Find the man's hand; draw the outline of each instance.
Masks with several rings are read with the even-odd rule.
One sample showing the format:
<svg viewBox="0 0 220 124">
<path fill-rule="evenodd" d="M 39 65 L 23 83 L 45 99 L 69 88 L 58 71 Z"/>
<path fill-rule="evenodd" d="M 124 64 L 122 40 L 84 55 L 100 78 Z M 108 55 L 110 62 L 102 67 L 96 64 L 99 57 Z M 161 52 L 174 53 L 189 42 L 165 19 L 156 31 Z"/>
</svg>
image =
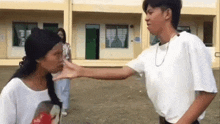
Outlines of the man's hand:
<svg viewBox="0 0 220 124">
<path fill-rule="evenodd" d="M 83 67 L 81 67 L 77 65 L 66 60 L 64 60 L 64 65 L 63 69 L 61 73 L 56 75 L 53 79 L 55 81 L 63 79 L 71 79 L 75 78 L 80 77 L 80 71 L 81 71 Z"/>
</svg>

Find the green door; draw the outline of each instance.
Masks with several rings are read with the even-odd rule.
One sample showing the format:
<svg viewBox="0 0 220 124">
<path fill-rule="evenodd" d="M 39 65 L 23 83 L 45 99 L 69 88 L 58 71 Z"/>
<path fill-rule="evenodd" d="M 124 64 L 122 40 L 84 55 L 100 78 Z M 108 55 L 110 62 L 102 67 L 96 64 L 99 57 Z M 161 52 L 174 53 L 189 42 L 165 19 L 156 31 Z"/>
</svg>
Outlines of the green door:
<svg viewBox="0 0 220 124">
<path fill-rule="evenodd" d="M 99 25 L 86 25 L 86 59 L 99 59 Z"/>
</svg>

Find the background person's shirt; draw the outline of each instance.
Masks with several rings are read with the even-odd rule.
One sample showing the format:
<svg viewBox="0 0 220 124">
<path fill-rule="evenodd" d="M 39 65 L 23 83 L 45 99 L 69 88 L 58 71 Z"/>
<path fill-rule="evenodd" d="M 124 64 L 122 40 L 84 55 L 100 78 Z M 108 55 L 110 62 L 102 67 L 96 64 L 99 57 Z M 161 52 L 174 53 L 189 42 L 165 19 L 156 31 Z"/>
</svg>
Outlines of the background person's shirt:
<svg viewBox="0 0 220 124">
<path fill-rule="evenodd" d="M 50 105 L 49 107 L 50 107 L 48 110 L 47 104 L 43 104 L 48 102 L 46 101 L 51 101 L 48 93 L 48 89 L 41 91 L 35 91 L 26 86 L 21 79 L 17 78 L 13 78 L 3 89 L 0 96 L 0 124 L 30 124 L 34 118 L 34 116 L 39 116 L 37 115 L 36 114 L 36 110 L 39 111 L 39 105 L 43 105 L 46 106 L 45 108 L 45 112 L 49 110 L 49 114 L 51 109 L 50 108 L 53 107 L 52 113 L 56 113 L 57 111 L 57 107 L 54 107 Z M 55 118 L 60 120 L 59 116 L 58 118 Z"/>
<path fill-rule="evenodd" d="M 179 36 L 170 41 L 171 42 L 160 46 L 158 43 L 148 49 L 144 51 L 139 55 L 137 59 L 131 60 L 127 65 L 139 73 L 145 72 L 147 93 L 153 104 L 155 108 L 157 113 L 161 116 L 165 117 L 166 120 L 171 123 L 176 123 L 183 115 L 188 109 L 195 99 L 195 91 L 203 91 L 213 93 L 217 92 L 216 84 L 212 70 L 211 65 L 211 58 L 210 54 L 207 50 L 203 42 L 196 36 L 186 32 L 182 32 Z M 199 117 L 199 121 L 204 117 L 204 113 Z M 155 57 L 157 53 L 157 58 Z"/>
<path fill-rule="evenodd" d="M 71 49 L 69 44 L 67 43 L 66 42 L 63 46 L 63 55 L 65 58 L 65 59 L 69 60 L 70 59 L 70 55 Z"/>
</svg>

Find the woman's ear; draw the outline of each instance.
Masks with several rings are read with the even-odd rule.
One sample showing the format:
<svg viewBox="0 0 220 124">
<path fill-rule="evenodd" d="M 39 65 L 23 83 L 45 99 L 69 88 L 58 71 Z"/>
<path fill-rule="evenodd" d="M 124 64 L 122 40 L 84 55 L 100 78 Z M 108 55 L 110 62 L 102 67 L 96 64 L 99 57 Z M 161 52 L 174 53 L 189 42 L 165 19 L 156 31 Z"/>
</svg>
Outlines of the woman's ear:
<svg viewBox="0 0 220 124">
<path fill-rule="evenodd" d="M 36 62 L 39 63 L 44 59 L 42 58 L 38 59 L 37 58 Z"/>
<path fill-rule="evenodd" d="M 38 59 L 38 60 L 35 61 L 38 63 L 40 63 L 42 61 Z"/>
</svg>

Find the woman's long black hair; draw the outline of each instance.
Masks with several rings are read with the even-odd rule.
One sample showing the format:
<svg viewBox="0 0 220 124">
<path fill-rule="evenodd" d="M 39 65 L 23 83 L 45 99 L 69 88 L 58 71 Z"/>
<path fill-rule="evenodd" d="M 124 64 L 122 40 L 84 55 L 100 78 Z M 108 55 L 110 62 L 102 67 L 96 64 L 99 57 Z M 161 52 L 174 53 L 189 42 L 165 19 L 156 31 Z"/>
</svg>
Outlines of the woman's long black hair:
<svg viewBox="0 0 220 124">
<path fill-rule="evenodd" d="M 19 63 L 20 67 L 13 75 L 11 78 L 11 79 L 16 77 L 21 78 L 25 78 L 32 74 L 36 71 L 37 67 L 37 63 L 36 61 L 37 59 L 45 57 L 45 56 L 49 50 L 51 50 L 54 46 L 55 45 L 60 42 L 60 38 L 57 34 L 46 30 L 43 30 L 36 28 L 32 30 L 32 34 L 28 37 L 25 43 L 25 48 L 26 56 L 22 58 L 23 60 L 23 61 Z M 60 108 L 62 108 L 62 104 L 58 98 L 55 92 L 54 86 L 54 82 L 53 82 L 51 73 L 48 73 L 46 76 L 47 83 L 48 93 L 51 99 L 52 104 L 56 104 L 60 106 Z"/>
</svg>

